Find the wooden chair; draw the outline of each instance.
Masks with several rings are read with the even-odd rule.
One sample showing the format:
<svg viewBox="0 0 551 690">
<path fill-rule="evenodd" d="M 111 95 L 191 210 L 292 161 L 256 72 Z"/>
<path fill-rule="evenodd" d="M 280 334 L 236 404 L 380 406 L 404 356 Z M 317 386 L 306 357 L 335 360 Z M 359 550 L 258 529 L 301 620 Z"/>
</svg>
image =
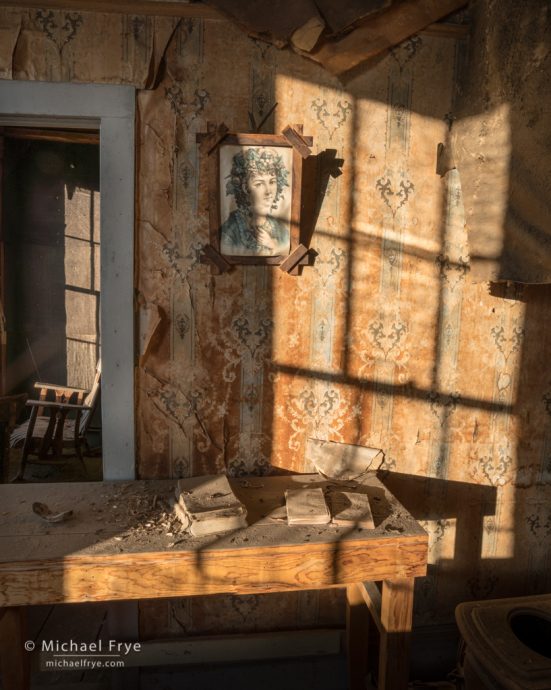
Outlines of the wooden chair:
<svg viewBox="0 0 551 690">
<path fill-rule="evenodd" d="M 39 391 L 39 400 L 28 400 L 25 404 L 31 408 L 31 414 L 29 419 L 16 427 L 10 435 L 10 446 L 14 447 L 23 444 L 20 470 L 14 480 L 23 479 L 27 462 L 34 464 L 64 464 L 72 457 L 78 457 L 86 473 L 82 450 L 86 445 L 86 435 L 100 392 L 101 369 L 98 363 L 92 388 L 88 390 L 38 382 L 34 385 Z M 28 456 L 37 456 L 31 460 Z"/>
</svg>

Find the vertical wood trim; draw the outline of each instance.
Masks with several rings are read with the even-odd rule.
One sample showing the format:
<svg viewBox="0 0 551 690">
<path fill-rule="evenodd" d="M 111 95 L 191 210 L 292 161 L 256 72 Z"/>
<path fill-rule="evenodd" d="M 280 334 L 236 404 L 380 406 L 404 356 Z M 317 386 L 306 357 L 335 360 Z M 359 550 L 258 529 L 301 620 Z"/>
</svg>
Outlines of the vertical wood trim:
<svg viewBox="0 0 551 690">
<path fill-rule="evenodd" d="M 208 157 L 208 164 L 209 190 L 208 194 L 209 206 L 209 229 L 210 243 L 219 253 L 220 249 L 220 229 L 221 223 L 220 200 L 220 148 L 218 145 L 215 150 Z"/>
<path fill-rule="evenodd" d="M 5 138 L 0 135 L 0 395 L 7 395 L 7 323 L 5 310 L 4 306 L 6 302 L 5 255 L 4 221 L 3 212 L 4 182 L 5 150 Z"/>
<path fill-rule="evenodd" d="M 134 174 L 135 164 L 134 117 L 131 118 L 109 117 L 101 118 L 100 135 L 100 173 L 101 275 L 100 300 L 102 367 L 102 418 L 103 480 L 133 479 L 135 475 L 134 340 Z"/>
<path fill-rule="evenodd" d="M 292 186 L 291 228 L 291 233 L 290 254 L 300 244 L 300 221 L 301 201 L 302 171 L 302 158 L 295 148 L 293 149 L 292 160 L 293 173 Z"/>
<path fill-rule="evenodd" d="M 293 147 L 292 162 L 293 173 L 292 186 L 292 199 L 290 237 L 290 255 L 299 246 L 300 242 L 301 190 L 302 192 L 302 167 L 303 159 L 297 150 Z M 289 271 L 289 275 L 299 275 L 300 270 L 298 264 Z"/>
<path fill-rule="evenodd" d="M 379 690 L 407 690 L 410 665 L 410 649 L 413 606 L 414 578 L 399 578 L 383 581 L 381 609 L 381 626 L 379 664 Z"/>
</svg>

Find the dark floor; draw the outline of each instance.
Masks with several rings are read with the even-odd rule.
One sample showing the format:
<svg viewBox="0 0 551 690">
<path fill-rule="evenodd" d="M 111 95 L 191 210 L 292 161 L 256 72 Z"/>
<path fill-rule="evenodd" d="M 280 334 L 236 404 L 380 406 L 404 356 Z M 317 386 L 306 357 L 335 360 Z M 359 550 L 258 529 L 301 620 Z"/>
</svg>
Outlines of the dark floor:
<svg viewBox="0 0 551 690">
<path fill-rule="evenodd" d="M 109 607 L 102 604 L 80 604 L 59 606 L 38 606 L 29 608 L 29 639 L 34 641 L 32 689 L 53 687 L 80 690 L 101 690 L 115 688 L 147 690 L 173 690 L 185 688 L 196 690 L 213 690 L 220 688 L 227 690 L 306 690 L 310 688 L 317 690 L 347 690 L 346 660 L 344 654 L 305 658 L 229 664 L 222 664 L 133 669 L 118 671 L 101 670 L 73 671 L 44 670 L 45 654 L 39 655 L 44 640 L 76 640 L 80 643 L 109 639 L 108 626 Z"/>
<path fill-rule="evenodd" d="M 84 460 L 85 468 L 76 457 L 69 458 L 65 464 L 39 464 L 28 462 L 25 471 L 24 480 L 30 482 L 70 482 L 93 481 L 102 481 L 102 459 L 101 455 L 85 456 Z M 10 481 L 18 474 L 20 466 L 21 448 L 10 449 L 8 476 Z"/>
<path fill-rule="evenodd" d="M 205 667 L 197 666 L 182 670 L 165 670 L 157 671 L 150 669 L 143 671 L 140 678 L 140 690 L 168 690 L 188 688 L 195 690 L 214 690 L 220 688 L 227 690 L 298 690 L 345 690 L 348 686 L 346 678 L 346 660 L 343 654 L 334 656 L 308 659 L 285 660 L 267 662 Z"/>
<path fill-rule="evenodd" d="M 343 655 L 325 659 L 282 661 L 242 665 L 238 664 L 206 667 L 198 666 L 186 669 L 164 670 L 146 669 L 142 670 L 136 683 L 135 676 L 120 675 L 120 680 L 107 675 L 95 678 L 89 677 L 79 681 L 59 678 L 52 682 L 44 683 L 42 679 L 33 678 L 31 690 L 54 687 L 64 690 L 111 690 L 119 687 L 131 690 L 181 690 L 185 688 L 192 690 L 216 690 L 220 688 L 227 690 L 307 690 L 346 690 L 346 663 Z"/>
</svg>

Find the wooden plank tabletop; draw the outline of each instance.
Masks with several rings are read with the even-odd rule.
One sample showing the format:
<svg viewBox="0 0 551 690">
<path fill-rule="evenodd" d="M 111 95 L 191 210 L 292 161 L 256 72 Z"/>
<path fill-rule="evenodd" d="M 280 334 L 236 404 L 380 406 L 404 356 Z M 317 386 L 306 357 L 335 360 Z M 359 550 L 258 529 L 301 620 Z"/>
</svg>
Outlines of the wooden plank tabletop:
<svg viewBox="0 0 551 690">
<path fill-rule="evenodd" d="M 364 580 L 423 575 L 426 570 L 427 534 L 373 474 L 353 489 L 369 495 L 376 529 L 332 526 L 287 526 L 284 494 L 286 489 L 306 485 L 323 488 L 325 492 L 352 489 L 314 475 L 290 475 L 286 476 L 237 478 L 230 480 L 235 493 L 247 507 L 249 527 L 231 532 L 199 538 L 182 531 L 169 506 L 177 480 L 47 484 L 13 484 L 0 486 L 0 602 L 2 606 L 60 602 L 163 597 L 224 592 L 240 593 L 337 586 Z M 66 522 L 48 524 L 33 513 L 32 504 L 36 501 L 44 503 L 55 513 L 72 510 L 74 516 Z"/>
</svg>

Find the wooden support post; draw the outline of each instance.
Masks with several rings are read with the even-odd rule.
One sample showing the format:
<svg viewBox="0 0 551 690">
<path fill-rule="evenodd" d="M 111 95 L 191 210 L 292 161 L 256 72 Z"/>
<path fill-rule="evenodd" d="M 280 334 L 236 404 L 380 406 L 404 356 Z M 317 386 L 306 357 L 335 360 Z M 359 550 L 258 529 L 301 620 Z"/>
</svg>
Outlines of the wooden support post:
<svg viewBox="0 0 551 690">
<path fill-rule="evenodd" d="M 367 672 L 367 661 L 369 621 L 369 613 L 358 584 L 352 584 L 347 586 L 346 626 L 347 630 L 347 659 L 349 686 L 350 690 L 365 690 L 365 680 Z"/>
<path fill-rule="evenodd" d="M 410 665 L 410 648 L 413 606 L 414 578 L 398 578 L 383 581 L 381 608 L 381 625 L 379 663 L 379 675 L 378 690 L 407 690 Z"/>
<path fill-rule="evenodd" d="M 139 638 L 139 602 L 135 601 L 126 601 L 111 601 L 108 606 L 108 613 L 107 624 L 110 639 L 120 642 L 136 642 Z M 123 690 L 129 687 L 139 687 L 139 668 L 125 668 L 123 669 L 113 669 L 110 673 L 109 677 L 111 690 Z"/>
<path fill-rule="evenodd" d="M 27 630 L 26 607 L 8 607 L 0 611 L 0 667 L 3 690 L 30 690 L 30 653 L 26 651 L 24 644 L 27 640 Z"/>
</svg>

